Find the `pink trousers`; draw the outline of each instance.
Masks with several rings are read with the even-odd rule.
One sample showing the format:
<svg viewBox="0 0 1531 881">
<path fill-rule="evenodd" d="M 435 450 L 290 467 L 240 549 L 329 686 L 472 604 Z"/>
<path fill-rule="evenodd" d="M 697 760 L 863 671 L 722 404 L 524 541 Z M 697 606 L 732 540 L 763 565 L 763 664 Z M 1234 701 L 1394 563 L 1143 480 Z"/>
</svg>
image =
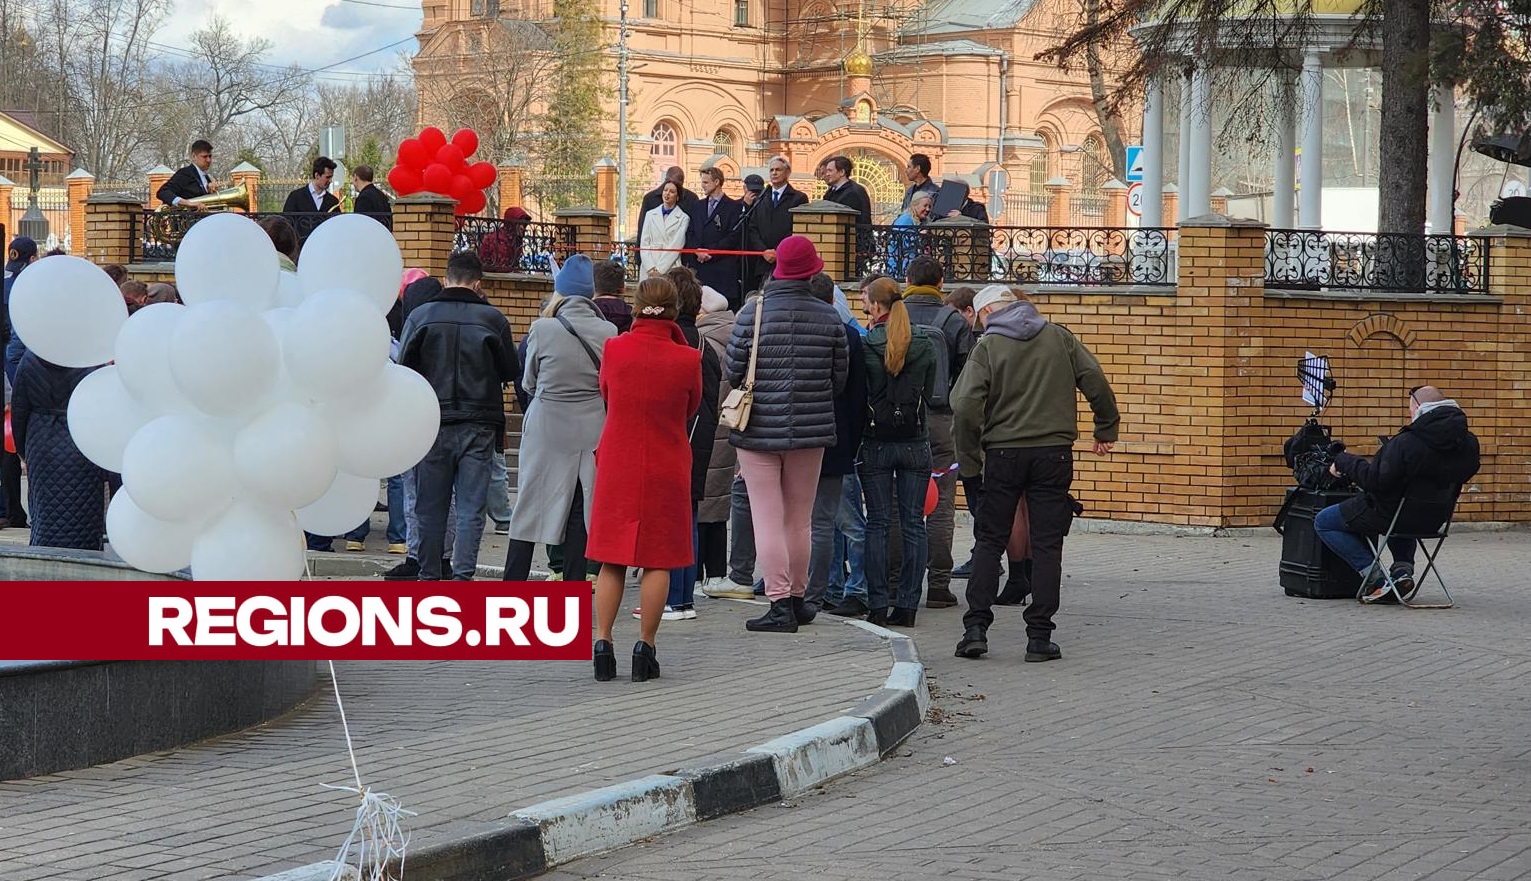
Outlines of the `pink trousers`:
<svg viewBox="0 0 1531 881">
<path fill-rule="evenodd" d="M 808 579 L 811 544 L 812 511 L 819 480 L 823 448 L 778 452 L 738 450 L 739 468 L 746 484 L 756 544 L 757 563 L 762 573 L 767 597 L 772 600 L 804 596 Z"/>
</svg>

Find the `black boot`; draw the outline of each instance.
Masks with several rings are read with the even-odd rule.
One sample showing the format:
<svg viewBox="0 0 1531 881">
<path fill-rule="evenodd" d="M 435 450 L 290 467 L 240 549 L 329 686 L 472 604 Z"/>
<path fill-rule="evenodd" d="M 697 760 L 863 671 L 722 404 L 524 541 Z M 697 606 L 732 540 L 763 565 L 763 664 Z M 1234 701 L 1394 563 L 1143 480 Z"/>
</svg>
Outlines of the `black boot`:
<svg viewBox="0 0 1531 881">
<path fill-rule="evenodd" d="M 772 601 L 767 612 L 759 618 L 747 620 L 745 626 L 748 631 L 757 632 L 769 632 L 796 633 L 798 626 L 793 610 L 793 603 L 790 597 Z"/>
<path fill-rule="evenodd" d="M 887 624 L 891 626 L 908 627 L 912 627 L 915 625 L 916 609 L 905 609 L 895 607 L 888 616 L 887 620 Z"/>
<path fill-rule="evenodd" d="M 616 664 L 614 650 L 611 642 L 604 640 L 599 640 L 595 643 L 593 652 L 594 674 L 595 681 L 610 681 L 614 679 L 616 674 Z"/>
<path fill-rule="evenodd" d="M 816 608 L 808 605 L 803 597 L 791 597 L 791 604 L 795 621 L 797 625 L 806 625 L 812 623 L 817 614 Z"/>
<path fill-rule="evenodd" d="M 869 610 L 864 600 L 859 596 L 853 596 L 844 600 L 829 611 L 833 615 L 844 617 L 859 618 L 865 616 Z"/>
<path fill-rule="evenodd" d="M 889 618 L 887 608 L 883 607 L 871 611 L 868 615 L 866 619 L 869 623 L 880 626 L 887 625 Z"/>
<path fill-rule="evenodd" d="M 961 658 L 975 659 L 987 653 L 988 649 L 985 629 L 977 624 L 966 628 L 964 635 L 957 645 L 955 656 Z"/>
<path fill-rule="evenodd" d="M 1023 561 L 1010 561 L 1009 572 L 1006 584 L 995 600 L 995 605 L 1010 606 L 1023 606 L 1031 591 L 1032 561 L 1028 559 Z"/>
<path fill-rule="evenodd" d="M 640 640 L 634 645 L 632 661 L 631 682 L 645 682 L 651 679 L 660 678 L 660 669 L 657 662 L 656 651 L 654 646 Z"/>
<path fill-rule="evenodd" d="M 1045 639 L 1029 639 L 1024 660 L 1028 662 L 1043 662 L 1062 658 L 1061 649 L 1054 643 Z"/>
<path fill-rule="evenodd" d="M 383 572 L 383 579 L 387 581 L 418 580 L 420 572 L 420 565 L 415 559 L 407 557 L 405 561 Z"/>
<path fill-rule="evenodd" d="M 928 589 L 925 607 L 934 609 L 955 607 L 958 603 L 957 599 L 949 588 L 937 588 L 933 587 Z"/>
</svg>

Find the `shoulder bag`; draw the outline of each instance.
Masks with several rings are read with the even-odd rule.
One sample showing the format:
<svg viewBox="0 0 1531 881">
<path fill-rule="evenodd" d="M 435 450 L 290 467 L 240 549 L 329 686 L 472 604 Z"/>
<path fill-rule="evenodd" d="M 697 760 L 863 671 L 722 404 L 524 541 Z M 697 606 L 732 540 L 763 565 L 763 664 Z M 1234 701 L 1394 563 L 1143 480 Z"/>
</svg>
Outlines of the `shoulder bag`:
<svg viewBox="0 0 1531 881">
<path fill-rule="evenodd" d="M 720 408 L 720 421 L 734 431 L 742 432 L 746 430 L 751 413 L 758 357 L 763 297 L 755 297 L 756 312 L 753 324 L 754 328 L 748 365 L 744 384 L 741 388 L 731 391 Z"/>
</svg>

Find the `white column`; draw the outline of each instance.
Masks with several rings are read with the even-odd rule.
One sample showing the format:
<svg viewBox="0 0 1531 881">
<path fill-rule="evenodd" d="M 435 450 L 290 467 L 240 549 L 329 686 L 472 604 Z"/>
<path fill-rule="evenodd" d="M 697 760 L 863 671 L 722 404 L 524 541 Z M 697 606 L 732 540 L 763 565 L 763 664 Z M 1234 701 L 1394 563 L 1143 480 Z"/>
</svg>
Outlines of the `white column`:
<svg viewBox="0 0 1531 881">
<path fill-rule="evenodd" d="M 1448 235 L 1453 231 L 1455 156 L 1456 143 L 1454 124 L 1454 90 L 1449 87 L 1435 86 L 1431 92 L 1432 107 L 1429 130 L 1428 183 L 1428 220 L 1431 234 Z"/>
<path fill-rule="evenodd" d="M 1299 195 L 1299 225 L 1305 229 L 1321 229 L 1322 195 L 1323 99 L 1323 72 L 1320 57 L 1316 51 L 1310 51 L 1305 55 L 1302 74 L 1301 105 L 1302 132 L 1301 187 Z"/>
<path fill-rule="evenodd" d="M 1157 74 L 1149 79 L 1145 94 L 1143 132 L 1143 178 L 1141 190 L 1141 226 L 1147 228 L 1163 227 L 1164 147 L 1164 106 L 1162 81 Z"/>
<path fill-rule="evenodd" d="M 1210 213 L 1211 147 L 1211 122 L 1210 71 L 1204 67 L 1196 67 L 1191 78 L 1191 132 L 1188 161 L 1189 170 L 1185 194 L 1187 217 L 1194 217 Z"/>
<path fill-rule="evenodd" d="M 1296 84 L 1286 79 L 1282 84 L 1278 98 L 1276 131 L 1273 212 L 1269 225 L 1278 229 L 1292 229 L 1295 225 L 1294 203 L 1295 191 L 1296 110 L 1297 94 Z"/>
<path fill-rule="evenodd" d="M 1192 96 L 1191 77 L 1186 75 L 1181 77 L 1180 90 L 1180 122 L 1177 139 L 1178 153 L 1178 163 L 1176 183 L 1179 195 L 1177 202 L 1177 224 L 1187 219 L 1187 201 L 1185 196 L 1189 174 L 1190 162 L 1189 146 L 1192 123 Z"/>
</svg>

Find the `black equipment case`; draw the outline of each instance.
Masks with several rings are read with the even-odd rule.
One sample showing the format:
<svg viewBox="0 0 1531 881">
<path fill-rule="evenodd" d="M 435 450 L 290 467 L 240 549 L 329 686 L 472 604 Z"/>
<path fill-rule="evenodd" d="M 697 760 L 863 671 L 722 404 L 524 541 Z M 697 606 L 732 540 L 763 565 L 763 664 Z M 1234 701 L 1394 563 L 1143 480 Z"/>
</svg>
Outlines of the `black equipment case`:
<svg viewBox="0 0 1531 881">
<path fill-rule="evenodd" d="M 1318 599 L 1341 598 L 1355 599 L 1360 583 L 1360 577 L 1350 566 L 1323 543 L 1312 525 L 1318 511 L 1356 495 L 1352 489 L 1319 491 L 1298 487 L 1287 489 L 1287 498 L 1274 525 L 1284 538 L 1278 577 L 1286 595 Z"/>
</svg>

